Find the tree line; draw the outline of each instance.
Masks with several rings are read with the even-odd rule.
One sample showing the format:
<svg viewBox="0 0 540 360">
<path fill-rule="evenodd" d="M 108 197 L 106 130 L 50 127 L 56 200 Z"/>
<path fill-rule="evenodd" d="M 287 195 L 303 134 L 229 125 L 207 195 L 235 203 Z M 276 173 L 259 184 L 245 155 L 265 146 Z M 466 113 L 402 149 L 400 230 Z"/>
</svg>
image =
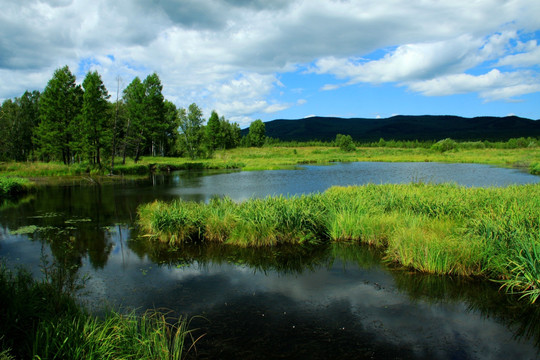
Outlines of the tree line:
<svg viewBox="0 0 540 360">
<path fill-rule="evenodd" d="M 211 157 L 214 150 L 234 148 L 240 146 L 263 146 L 265 138 L 264 122 L 257 120 L 251 124 L 249 134 L 242 138 L 239 124 L 230 122 L 213 110 L 208 120 L 204 119 L 202 110 L 194 103 L 186 109 L 178 107 L 163 97 L 161 80 L 156 73 L 150 74 L 143 80 L 136 76 L 120 95 L 120 78 L 117 79 L 116 95 L 113 101 L 98 72 L 93 70 L 87 73 L 81 85 L 76 84 L 76 78 L 67 65 L 56 70 L 43 91 L 27 91 L 20 97 L 4 101 L 0 108 L 0 161 L 60 161 L 66 164 L 86 162 L 101 167 L 107 159 L 113 169 L 115 157 L 124 163 L 128 157 L 136 162 L 143 156 L 180 156 L 194 159 Z"/>
</svg>

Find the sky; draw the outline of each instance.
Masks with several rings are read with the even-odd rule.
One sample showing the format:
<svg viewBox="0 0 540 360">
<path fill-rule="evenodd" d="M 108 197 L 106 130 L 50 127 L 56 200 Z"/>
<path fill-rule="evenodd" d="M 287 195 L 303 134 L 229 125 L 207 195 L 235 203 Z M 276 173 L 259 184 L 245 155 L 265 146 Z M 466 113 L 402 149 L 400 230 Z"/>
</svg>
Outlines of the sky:
<svg viewBox="0 0 540 360">
<path fill-rule="evenodd" d="M 540 120 L 540 0 L 190 0 L 0 0 L 0 101 L 20 96 L 27 90 L 43 90 L 55 70 L 67 64 L 81 84 L 88 71 L 98 70 L 112 98 L 137 76 L 143 79 L 154 71 L 161 78 L 165 98 L 184 109 L 194 102 L 202 108 L 206 118 L 212 110 L 245 128 L 252 120 L 294 119 L 315 116 L 361 117 L 374 118 L 398 115 L 520 116 Z"/>
</svg>

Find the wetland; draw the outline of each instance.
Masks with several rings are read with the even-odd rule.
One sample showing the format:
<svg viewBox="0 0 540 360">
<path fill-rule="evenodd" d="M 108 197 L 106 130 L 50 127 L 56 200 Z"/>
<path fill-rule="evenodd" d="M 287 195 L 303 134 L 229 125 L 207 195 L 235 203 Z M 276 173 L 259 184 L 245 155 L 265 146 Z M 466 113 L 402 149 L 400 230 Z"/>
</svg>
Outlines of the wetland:
<svg viewBox="0 0 540 360">
<path fill-rule="evenodd" d="M 297 170 L 254 171 L 216 170 L 182 171 L 97 185 L 82 180 L 58 185 L 39 185 L 33 192 L 16 200 L 4 200 L 0 209 L 0 254 L 10 266 L 26 265 L 35 276 L 40 276 L 40 261 L 44 256 L 66 265 L 79 274 L 89 276 L 80 299 L 99 315 L 104 306 L 120 310 L 166 309 L 176 314 L 194 318 L 191 325 L 202 337 L 188 354 L 188 358 L 351 358 L 470 359 L 536 358 L 540 347 L 540 313 L 537 306 L 500 291 L 500 284 L 481 278 L 450 275 L 442 276 L 412 271 L 389 261 L 381 248 L 342 241 L 254 248 L 213 243 L 187 242 L 173 246 L 152 240 L 138 225 L 139 206 L 158 200 L 169 202 L 179 199 L 207 204 L 218 198 L 228 197 L 236 203 L 278 195 L 286 198 L 324 192 L 333 186 L 396 184 L 431 184 L 450 183 L 467 188 L 497 188 L 540 183 L 540 178 L 518 170 L 474 164 L 412 163 L 369 163 L 355 162 L 321 166 L 306 165 Z"/>
</svg>

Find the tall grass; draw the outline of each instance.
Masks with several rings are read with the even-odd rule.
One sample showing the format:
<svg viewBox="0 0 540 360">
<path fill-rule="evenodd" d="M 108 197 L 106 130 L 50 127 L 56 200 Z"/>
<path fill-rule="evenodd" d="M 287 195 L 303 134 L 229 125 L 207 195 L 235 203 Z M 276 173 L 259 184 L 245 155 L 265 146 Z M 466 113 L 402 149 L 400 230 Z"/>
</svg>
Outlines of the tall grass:
<svg viewBox="0 0 540 360">
<path fill-rule="evenodd" d="M 254 199 L 238 204 L 228 198 L 214 199 L 207 205 L 179 200 L 168 204 L 158 201 L 139 207 L 139 224 L 148 234 L 172 245 L 177 245 L 185 241 L 195 240 L 218 241 L 224 243 L 242 246 L 270 246 L 287 243 L 300 243 L 316 241 L 325 234 L 322 225 L 323 212 L 315 197 L 300 197 L 286 198 L 281 196 L 262 199 Z"/>
<path fill-rule="evenodd" d="M 21 178 L 13 177 L 0 176 L 0 197 L 4 197 L 6 196 L 22 194 L 27 192 L 34 186 L 33 183 L 26 179 Z"/>
<path fill-rule="evenodd" d="M 346 242 L 361 243 L 382 247 L 386 260 L 421 272 L 467 276 L 482 276 L 504 281 L 504 287 L 515 292 L 523 292 L 531 301 L 535 301 L 540 288 L 539 258 L 540 234 L 540 185 L 511 186 L 506 188 L 470 188 L 449 184 L 410 184 L 406 185 L 371 185 L 351 187 L 334 187 L 321 194 L 287 198 L 282 196 L 254 199 L 239 203 L 226 199 L 214 199 L 208 204 L 178 201 L 170 204 L 159 202 L 141 206 L 138 211 L 141 227 L 148 235 L 177 245 L 183 241 L 215 241 L 247 247 L 255 247 L 324 242 Z"/>
<path fill-rule="evenodd" d="M 110 312 L 103 319 L 85 315 L 72 317 L 64 316 L 57 319 L 40 322 L 38 325 L 32 348 L 34 358 L 39 359 L 163 359 L 169 360 L 182 358 L 186 336 L 189 332 L 187 328 L 188 322 L 181 319 L 174 325 L 170 325 L 164 314 L 157 312 L 148 312 L 140 316 L 131 313 L 124 315 L 114 312 Z"/>
<path fill-rule="evenodd" d="M 188 329 L 189 322 L 181 318 L 174 323 L 161 312 L 148 312 L 141 316 L 131 313 L 124 315 L 114 312 L 108 312 L 102 319 L 91 315 L 76 302 L 74 294 L 70 292 L 73 287 L 64 285 L 59 287 L 55 282 L 60 281 L 58 276 L 64 276 L 62 271 L 54 271 L 42 281 L 35 280 L 27 271 L 21 269 L 14 273 L 2 263 L 0 269 L 0 335 L 0 359 L 140 359 L 181 359 L 184 350 L 184 341 L 190 333 Z"/>
</svg>

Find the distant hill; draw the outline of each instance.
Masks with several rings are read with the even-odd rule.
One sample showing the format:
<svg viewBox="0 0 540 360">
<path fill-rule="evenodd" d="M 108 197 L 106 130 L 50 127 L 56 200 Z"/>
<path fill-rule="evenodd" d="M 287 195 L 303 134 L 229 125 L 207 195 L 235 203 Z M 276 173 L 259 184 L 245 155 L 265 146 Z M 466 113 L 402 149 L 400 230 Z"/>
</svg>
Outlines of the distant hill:
<svg viewBox="0 0 540 360">
<path fill-rule="evenodd" d="M 380 119 L 321 117 L 313 117 L 294 120 L 287 120 L 281 119 L 265 122 L 267 136 L 285 141 L 333 140 L 338 133 L 350 135 L 357 141 L 376 141 L 382 138 L 386 140 L 440 140 L 446 138 L 451 138 L 457 140 L 507 140 L 511 138 L 526 137 L 540 137 L 540 121 L 513 116 L 503 117 L 483 117 L 467 118 L 456 116 L 433 116 L 429 115 L 417 116 L 398 116 Z M 243 129 L 242 134 L 248 134 L 248 129 Z"/>
</svg>

